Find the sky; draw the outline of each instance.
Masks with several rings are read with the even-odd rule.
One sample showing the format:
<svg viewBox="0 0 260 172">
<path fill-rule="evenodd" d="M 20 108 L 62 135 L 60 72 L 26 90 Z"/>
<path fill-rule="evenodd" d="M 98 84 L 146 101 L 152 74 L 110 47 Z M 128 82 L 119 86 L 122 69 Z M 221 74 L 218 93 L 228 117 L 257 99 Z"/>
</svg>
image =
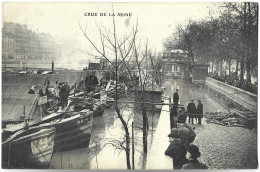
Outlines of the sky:
<svg viewBox="0 0 260 172">
<path fill-rule="evenodd" d="M 91 47 L 81 31 L 79 24 L 79 22 L 84 29 L 87 22 L 87 32 L 95 41 L 99 41 L 97 26 L 103 26 L 108 30 L 112 30 L 112 17 L 108 15 L 113 13 L 113 8 L 115 14 L 120 13 L 131 13 L 131 17 L 123 16 L 116 16 L 116 29 L 121 33 L 128 33 L 136 24 L 138 19 L 139 34 L 139 38 L 146 41 L 147 39 L 151 49 L 159 52 L 163 50 L 163 40 L 169 36 L 170 36 L 177 24 L 184 24 L 190 20 L 200 20 L 208 16 L 208 7 L 212 7 L 212 4 L 208 3 L 189 2 L 181 3 L 172 2 L 158 3 L 150 3 L 146 2 L 142 3 L 128 3 L 124 2 L 120 3 L 100 3 L 82 2 L 78 3 L 64 2 L 12 2 L 4 2 L 2 5 L 2 22 L 13 22 L 27 25 L 29 29 L 39 32 L 49 32 L 50 34 L 59 38 L 70 40 L 71 47 L 75 49 L 76 53 L 74 55 L 78 57 L 87 55 L 76 50 L 88 51 Z M 97 16 L 85 16 L 85 13 L 97 13 Z M 100 16 L 100 13 L 106 13 L 108 16 Z"/>
</svg>

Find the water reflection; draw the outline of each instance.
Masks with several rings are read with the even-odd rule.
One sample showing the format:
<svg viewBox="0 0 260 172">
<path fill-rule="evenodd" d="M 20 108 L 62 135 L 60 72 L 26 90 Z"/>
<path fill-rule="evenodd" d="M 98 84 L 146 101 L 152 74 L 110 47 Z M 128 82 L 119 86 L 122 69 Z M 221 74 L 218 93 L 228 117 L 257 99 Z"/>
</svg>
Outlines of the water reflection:
<svg viewBox="0 0 260 172">
<path fill-rule="evenodd" d="M 127 169 L 125 151 L 117 148 L 110 144 L 113 141 L 123 141 L 125 136 L 125 131 L 114 109 L 106 109 L 103 116 L 93 118 L 93 124 L 91 140 L 89 148 L 78 149 L 54 154 L 52 159 L 51 168 L 56 169 Z M 210 96 L 205 88 L 200 86 L 197 86 L 191 83 L 184 82 L 180 80 L 166 80 L 164 84 L 166 88 L 164 95 L 171 97 L 177 88 L 179 91 L 180 100 L 183 105 L 187 105 L 191 99 L 200 99 L 204 106 L 204 112 L 216 112 L 217 110 L 226 111 L 220 104 L 216 102 L 214 98 L 210 98 Z M 130 137 L 132 137 L 132 121 L 134 121 L 134 138 L 135 152 L 134 156 L 135 162 L 135 169 L 145 169 L 147 158 L 147 154 L 143 154 L 142 139 L 142 116 L 133 110 L 133 106 L 129 104 L 122 104 L 121 110 L 123 117 L 127 122 L 129 127 Z M 159 119 L 160 111 L 156 111 L 154 114 L 149 111 L 148 115 L 149 128 L 147 144 L 148 142 L 148 152 L 150 149 L 152 144 L 153 138 Z M 132 149 L 130 152 L 130 160 L 132 163 Z M 197 101 L 195 101 L 196 105 Z"/>
</svg>

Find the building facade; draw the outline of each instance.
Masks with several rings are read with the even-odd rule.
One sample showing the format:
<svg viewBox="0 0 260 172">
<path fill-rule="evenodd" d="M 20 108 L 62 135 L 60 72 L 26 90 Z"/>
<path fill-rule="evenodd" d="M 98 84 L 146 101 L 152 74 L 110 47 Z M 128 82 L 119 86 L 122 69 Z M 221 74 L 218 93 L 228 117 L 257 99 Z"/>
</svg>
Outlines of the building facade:
<svg viewBox="0 0 260 172">
<path fill-rule="evenodd" d="M 188 53 L 183 51 L 183 50 L 176 49 L 167 52 L 163 52 L 162 59 L 163 63 L 164 73 L 165 77 L 176 78 L 185 79 L 189 79 L 190 75 L 190 74 L 188 66 Z"/>
<path fill-rule="evenodd" d="M 55 40 L 54 39 L 50 34 L 44 33 L 36 33 L 33 31 L 28 29 L 26 25 L 22 25 L 17 23 L 9 22 L 4 22 L 4 24 L 2 30 L 2 59 L 5 60 L 54 60 L 60 54 L 59 50 L 60 51 L 59 47 L 55 44 Z"/>
</svg>

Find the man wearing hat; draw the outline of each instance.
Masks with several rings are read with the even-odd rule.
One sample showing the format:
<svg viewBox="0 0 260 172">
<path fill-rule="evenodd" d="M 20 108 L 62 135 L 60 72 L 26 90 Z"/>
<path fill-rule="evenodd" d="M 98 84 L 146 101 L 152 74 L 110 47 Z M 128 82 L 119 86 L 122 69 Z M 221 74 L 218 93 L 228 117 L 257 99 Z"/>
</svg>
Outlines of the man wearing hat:
<svg viewBox="0 0 260 172">
<path fill-rule="evenodd" d="M 181 168 L 187 161 L 186 157 L 185 156 L 187 152 L 185 147 L 183 143 L 181 141 L 179 133 L 177 128 L 173 128 L 168 136 L 169 138 L 170 144 L 165 152 L 165 155 L 169 156 L 173 158 L 173 165 L 174 169 L 181 169 Z"/>
<path fill-rule="evenodd" d="M 183 165 L 182 169 L 208 169 L 207 166 L 201 163 L 196 159 L 199 157 L 200 157 L 200 153 L 199 148 L 195 145 L 190 145 L 187 149 L 188 152 L 187 157 L 188 155 L 188 160 L 189 160 L 187 164 Z"/>
<path fill-rule="evenodd" d="M 201 119 L 203 116 L 203 103 L 202 105 L 201 100 L 198 100 L 197 110 L 198 118 L 198 124 L 201 125 Z"/>
<path fill-rule="evenodd" d="M 190 100 L 192 101 L 188 104 L 187 109 L 189 113 L 189 124 L 191 120 L 192 124 L 194 124 L 193 121 L 194 115 L 196 112 L 196 107 L 193 101 L 195 100 Z"/>
</svg>

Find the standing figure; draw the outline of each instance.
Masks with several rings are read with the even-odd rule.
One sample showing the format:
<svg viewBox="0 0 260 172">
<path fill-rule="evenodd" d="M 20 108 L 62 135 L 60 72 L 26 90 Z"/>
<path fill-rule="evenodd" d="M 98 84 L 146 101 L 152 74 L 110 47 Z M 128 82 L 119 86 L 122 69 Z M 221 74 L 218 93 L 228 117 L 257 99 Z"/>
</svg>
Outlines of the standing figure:
<svg viewBox="0 0 260 172">
<path fill-rule="evenodd" d="M 170 108 L 170 114 L 171 124 L 171 128 L 177 128 L 178 116 L 179 116 L 178 113 L 177 109 L 176 104 L 172 104 L 174 105 Z"/>
<path fill-rule="evenodd" d="M 96 77 L 95 73 L 92 74 L 93 84 L 93 89 L 95 89 L 95 87 L 99 84 L 97 76 Z"/>
<path fill-rule="evenodd" d="M 189 160 L 187 164 L 183 165 L 182 169 L 208 169 L 207 166 L 199 162 L 197 159 L 201 155 L 198 147 L 194 145 L 190 145 L 187 149 L 188 153 L 188 160 Z"/>
<path fill-rule="evenodd" d="M 70 93 L 70 87 L 66 81 L 64 85 L 65 89 L 65 103 L 66 107 L 68 103 L 68 97 Z"/>
<path fill-rule="evenodd" d="M 90 82 L 91 84 L 91 79 L 89 74 L 87 74 L 85 78 L 85 88 L 87 92 L 90 92 L 91 90 L 91 86 Z"/>
<path fill-rule="evenodd" d="M 66 104 L 66 89 L 64 85 L 64 83 L 60 83 L 59 87 L 60 89 L 59 95 L 60 97 L 60 103 L 62 108 L 64 108 Z"/>
<path fill-rule="evenodd" d="M 179 96 L 178 91 L 180 90 L 176 89 L 176 91 L 173 95 L 173 100 L 174 106 L 175 104 L 178 109 Z"/>
<path fill-rule="evenodd" d="M 189 113 L 189 124 L 191 119 L 192 124 L 194 124 L 193 119 L 194 119 L 194 115 L 196 112 L 196 107 L 194 103 L 193 104 L 193 100 L 191 100 L 191 101 L 188 105 L 187 109 Z"/>
<path fill-rule="evenodd" d="M 203 103 L 202 105 L 201 100 L 198 100 L 197 110 L 198 118 L 198 124 L 201 125 L 201 119 L 203 116 Z"/>
<path fill-rule="evenodd" d="M 183 143 L 181 141 L 179 133 L 177 128 L 174 128 L 170 131 L 172 132 L 168 135 L 170 144 L 165 152 L 165 153 L 166 156 L 170 156 L 173 160 L 173 165 L 174 169 L 181 169 L 181 168 L 187 161 L 186 157 L 185 157 L 187 152 L 185 147 Z"/>
</svg>

